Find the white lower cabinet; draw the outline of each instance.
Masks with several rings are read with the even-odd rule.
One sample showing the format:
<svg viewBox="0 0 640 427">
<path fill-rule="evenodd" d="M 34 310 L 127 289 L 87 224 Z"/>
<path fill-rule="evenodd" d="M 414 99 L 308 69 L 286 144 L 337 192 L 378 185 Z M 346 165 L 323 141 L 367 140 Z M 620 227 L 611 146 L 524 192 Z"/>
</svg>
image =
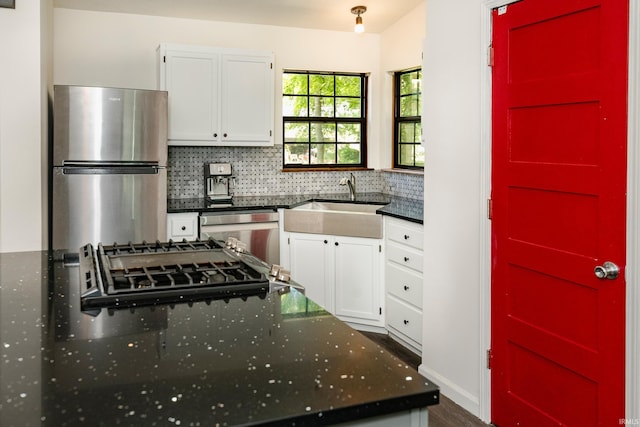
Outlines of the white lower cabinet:
<svg viewBox="0 0 640 427">
<path fill-rule="evenodd" d="M 390 217 L 385 217 L 385 245 L 386 249 L 385 266 L 386 310 L 386 326 L 391 336 L 415 352 L 421 355 L 422 347 L 422 306 L 423 284 L 423 225 Z"/>
<path fill-rule="evenodd" d="M 306 287 L 306 295 L 311 299 L 339 318 L 356 326 L 361 325 L 376 327 L 384 327 L 384 319 L 382 305 L 382 241 L 378 239 L 361 238 L 301 233 L 290 233 L 288 237 L 291 275 L 292 279 Z"/>
<path fill-rule="evenodd" d="M 189 241 L 196 240 L 198 237 L 198 212 L 187 212 L 185 213 L 173 213 L 167 214 L 167 240 L 181 241 L 185 239 Z"/>
</svg>

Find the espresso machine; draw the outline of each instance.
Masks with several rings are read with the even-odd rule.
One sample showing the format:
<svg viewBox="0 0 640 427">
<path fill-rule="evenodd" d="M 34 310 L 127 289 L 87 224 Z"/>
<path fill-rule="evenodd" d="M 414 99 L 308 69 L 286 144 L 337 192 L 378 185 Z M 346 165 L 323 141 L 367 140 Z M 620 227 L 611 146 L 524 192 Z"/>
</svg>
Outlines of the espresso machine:
<svg viewBox="0 0 640 427">
<path fill-rule="evenodd" d="M 230 185 L 233 179 L 231 176 L 232 172 L 231 164 L 227 163 L 209 163 L 204 165 L 205 186 L 206 196 L 209 201 L 216 203 L 230 203 L 232 196 L 230 192 Z"/>
</svg>

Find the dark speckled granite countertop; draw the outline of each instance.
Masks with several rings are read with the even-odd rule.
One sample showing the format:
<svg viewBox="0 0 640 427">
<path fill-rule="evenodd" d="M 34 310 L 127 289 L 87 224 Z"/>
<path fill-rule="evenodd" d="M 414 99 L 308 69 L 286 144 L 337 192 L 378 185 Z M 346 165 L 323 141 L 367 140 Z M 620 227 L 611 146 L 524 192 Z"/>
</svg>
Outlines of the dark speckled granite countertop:
<svg viewBox="0 0 640 427">
<path fill-rule="evenodd" d="M 347 194 L 341 193 L 330 193 L 326 194 L 300 195 L 242 197 L 233 197 L 232 206 L 228 207 L 214 207 L 204 198 L 168 199 L 168 213 L 191 212 L 203 212 L 218 211 L 223 212 L 244 210 L 261 209 L 291 208 L 312 200 L 323 201 L 351 202 Z M 423 220 L 423 201 L 389 195 L 381 193 L 359 193 L 355 203 L 380 204 L 381 208 L 377 212 L 383 215 L 387 215 L 422 224 Z"/>
<path fill-rule="evenodd" d="M 94 317 L 79 311 L 79 267 L 63 265 L 57 252 L 0 253 L 0 423 L 3 427 L 24 426 L 126 425 L 143 426 L 323 425 L 431 405 L 438 402 L 438 388 L 414 370 L 294 290 L 282 294 L 270 293 L 263 299 L 256 296 L 241 299 L 148 307 L 102 312 Z"/>
</svg>

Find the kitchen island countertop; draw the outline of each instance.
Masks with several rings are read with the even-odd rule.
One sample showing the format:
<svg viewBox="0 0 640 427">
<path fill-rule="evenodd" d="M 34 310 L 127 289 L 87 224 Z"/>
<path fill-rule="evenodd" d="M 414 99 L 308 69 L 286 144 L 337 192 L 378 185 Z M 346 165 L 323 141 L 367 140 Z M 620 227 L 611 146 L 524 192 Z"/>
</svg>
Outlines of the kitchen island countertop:
<svg viewBox="0 0 640 427">
<path fill-rule="evenodd" d="M 283 195 L 248 196 L 233 196 L 232 206 L 224 207 L 214 207 L 204 198 L 169 199 L 167 205 L 168 213 L 195 212 L 210 212 L 214 211 L 227 212 L 242 210 L 265 209 L 291 208 L 310 201 L 329 201 L 352 202 L 347 194 L 343 193 Z M 377 213 L 423 224 L 423 201 L 390 195 L 382 193 L 358 193 L 355 203 L 376 204 L 382 205 Z"/>
<path fill-rule="evenodd" d="M 294 290 L 247 298 L 144 307 L 87 314 L 80 312 L 78 267 L 62 263 L 57 252 L 0 253 L 0 426 L 146 425 L 217 426 L 250 425 L 325 425 L 419 408 L 438 403 L 438 387 L 404 363 Z"/>
</svg>

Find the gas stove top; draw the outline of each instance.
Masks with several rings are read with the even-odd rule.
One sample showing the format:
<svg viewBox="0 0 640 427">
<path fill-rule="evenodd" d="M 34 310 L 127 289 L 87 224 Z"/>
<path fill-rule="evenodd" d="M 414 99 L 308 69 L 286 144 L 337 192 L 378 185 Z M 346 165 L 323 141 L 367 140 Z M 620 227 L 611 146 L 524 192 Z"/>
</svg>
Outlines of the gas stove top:
<svg viewBox="0 0 640 427">
<path fill-rule="evenodd" d="M 225 243 L 211 239 L 207 241 L 197 241 L 142 243 L 105 246 L 99 243 L 96 249 L 90 244 L 83 247 L 79 255 L 81 286 L 81 305 L 84 312 L 104 308 L 121 308 L 162 303 L 175 303 L 254 296 L 266 297 L 270 284 L 267 275 L 248 263 L 240 255 L 225 247 Z"/>
</svg>

